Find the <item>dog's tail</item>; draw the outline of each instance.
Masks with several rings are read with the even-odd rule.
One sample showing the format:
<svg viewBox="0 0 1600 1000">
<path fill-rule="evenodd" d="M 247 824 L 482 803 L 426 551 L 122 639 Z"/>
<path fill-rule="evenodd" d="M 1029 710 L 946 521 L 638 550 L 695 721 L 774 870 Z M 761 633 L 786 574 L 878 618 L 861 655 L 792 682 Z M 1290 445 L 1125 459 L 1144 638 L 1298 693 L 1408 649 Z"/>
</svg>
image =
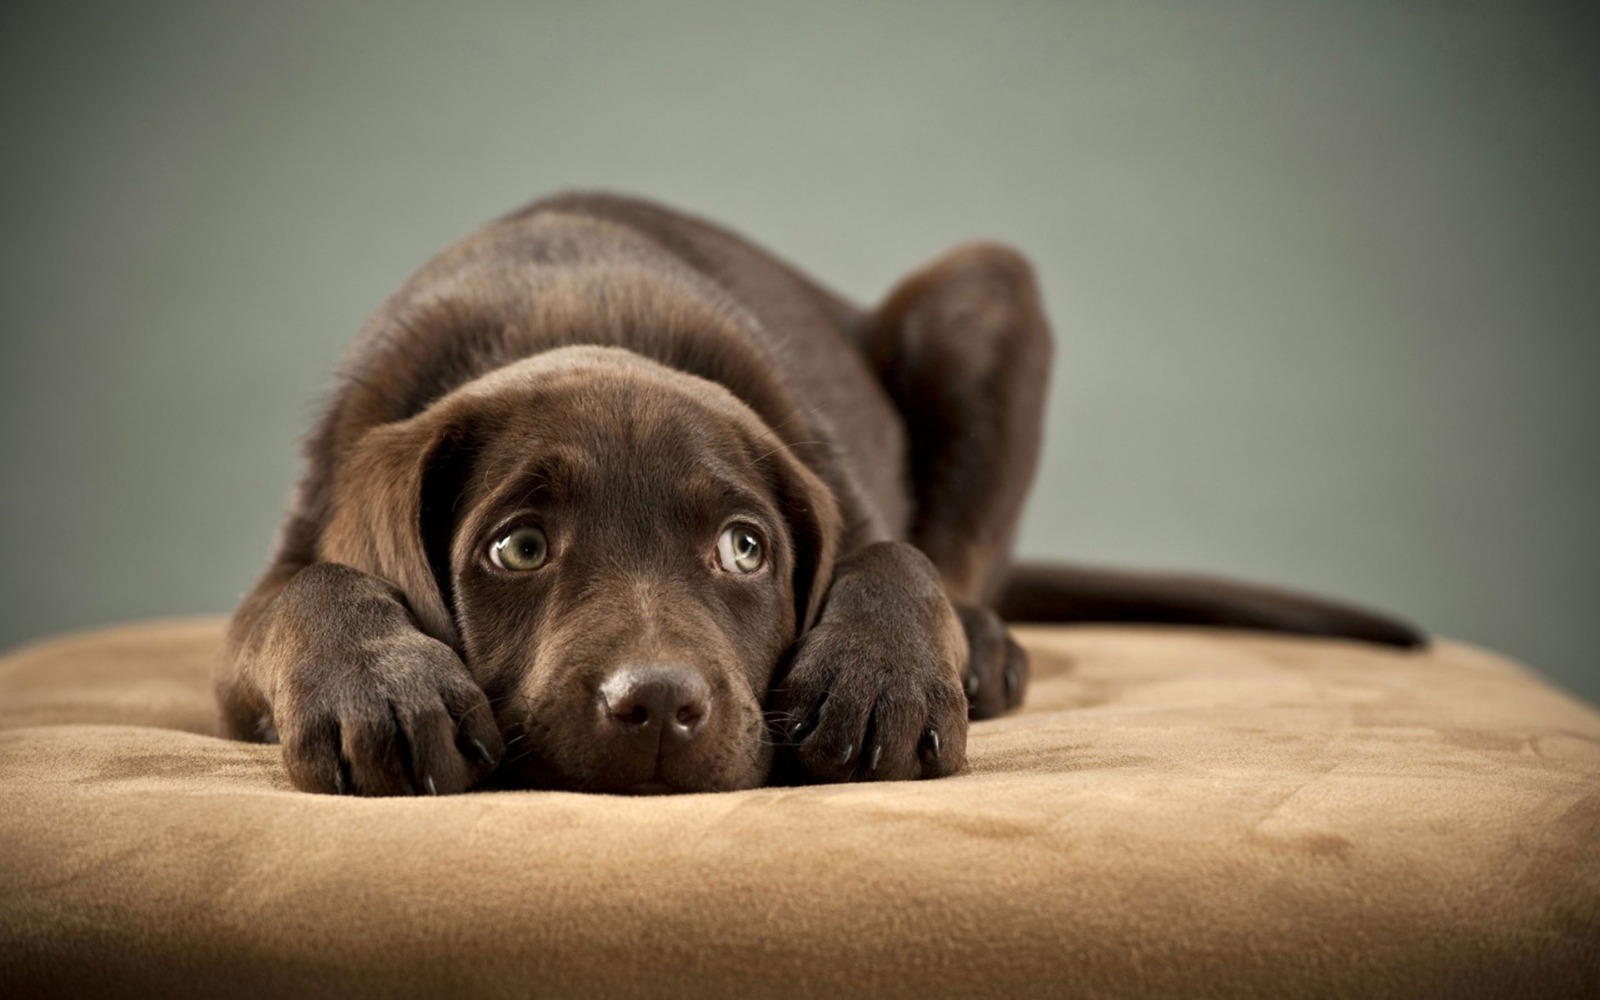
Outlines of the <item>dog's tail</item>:
<svg viewBox="0 0 1600 1000">
<path fill-rule="evenodd" d="M 1164 623 L 1245 629 L 1353 639 L 1403 648 L 1426 647 L 1427 635 L 1411 625 L 1392 617 L 1336 602 L 1276 589 L 1197 576 L 1023 563 L 1013 566 L 1001 590 L 996 611 L 1006 621 L 1046 623 Z"/>
</svg>

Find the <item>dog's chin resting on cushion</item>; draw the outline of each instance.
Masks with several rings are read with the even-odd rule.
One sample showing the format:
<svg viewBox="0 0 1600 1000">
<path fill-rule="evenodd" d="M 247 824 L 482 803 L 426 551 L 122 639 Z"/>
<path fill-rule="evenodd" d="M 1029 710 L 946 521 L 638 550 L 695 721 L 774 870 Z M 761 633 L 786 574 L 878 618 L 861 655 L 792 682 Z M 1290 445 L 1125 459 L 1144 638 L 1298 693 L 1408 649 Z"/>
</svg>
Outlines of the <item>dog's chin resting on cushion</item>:
<svg viewBox="0 0 1600 1000">
<path fill-rule="evenodd" d="M 1212 579 L 1008 565 L 1007 554 L 1036 464 L 1051 342 L 1030 267 L 1015 251 L 988 242 L 958 247 L 905 279 L 875 310 L 858 309 L 731 233 L 643 201 L 576 194 L 544 201 L 482 228 L 429 262 L 378 310 L 350 350 L 328 408 L 307 442 L 305 468 L 271 564 L 234 616 L 216 678 L 224 731 L 235 738 L 280 740 L 291 781 L 302 790 L 370 795 L 455 793 L 483 784 L 628 793 L 738 789 L 773 782 L 883 780 L 943 776 L 963 766 L 968 720 L 996 715 L 1021 703 L 1029 667 L 1002 620 L 1165 621 L 1274 630 L 1414 646 L 1424 639 L 1402 622 L 1333 602 Z"/>
</svg>

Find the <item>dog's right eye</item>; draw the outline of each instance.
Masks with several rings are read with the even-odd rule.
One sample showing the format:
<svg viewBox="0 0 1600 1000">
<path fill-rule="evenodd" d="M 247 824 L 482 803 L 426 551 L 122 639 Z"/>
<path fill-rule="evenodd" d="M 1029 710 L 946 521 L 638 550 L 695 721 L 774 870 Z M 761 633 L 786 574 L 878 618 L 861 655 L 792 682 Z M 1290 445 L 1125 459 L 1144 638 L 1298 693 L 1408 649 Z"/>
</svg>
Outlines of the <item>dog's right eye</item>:
<svg viewBox="0 0 1600 1000">
<path fill-rule="evenodd" d="M 718 556 L 721 567 L 727 572 L 739 574 L 751 574 L 763 567 L 765 559 L 760 538 L 750 529 L 741 525 L 734 525 L 724 530 L 718 538 Z"/>
<path fill-rule="evenodd" d="M 497 567 L 506 570 L 519 572 L 537 569 L 546 562 L 548 555 L 548 545 L 544 534 L 538 527 L 522 526 L 509 531 L 494 543 L 490 551 L 491 562 Z"/>
</svg>

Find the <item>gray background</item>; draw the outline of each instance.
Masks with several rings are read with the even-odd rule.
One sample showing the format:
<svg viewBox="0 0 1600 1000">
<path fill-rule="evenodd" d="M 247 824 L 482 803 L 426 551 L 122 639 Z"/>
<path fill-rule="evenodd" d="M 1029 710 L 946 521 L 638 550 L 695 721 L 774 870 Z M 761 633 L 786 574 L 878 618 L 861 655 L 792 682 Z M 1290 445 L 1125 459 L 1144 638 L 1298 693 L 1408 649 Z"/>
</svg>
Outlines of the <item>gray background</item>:
<svg viewBox="0 0 1600 1000">
<path fill-rule="evenodd" d="M 726 221 L 863 301 L 956 240 L 987 235 L 1021 246 L 1041 274 L 1059 341 L 1046 459 L 1020 545 L 1025 554 L 1201 569 L 1315 589 L 1407 613 L 1431 629 L 1502 649 L 1600 699 L 1596 645 L 1600 416 L 1600 39 L 1578 5 L 1377 3 L 1036 4 L 8 3 L 0 9 L 0 478 L 0 646 L 62 628 L 144 616 L 228 610 L 263 565 L 304 433 L 345 342 L 389 290 L 446 241 L 535 195 L 576 186 L 640 192 Z"/>
</svg>

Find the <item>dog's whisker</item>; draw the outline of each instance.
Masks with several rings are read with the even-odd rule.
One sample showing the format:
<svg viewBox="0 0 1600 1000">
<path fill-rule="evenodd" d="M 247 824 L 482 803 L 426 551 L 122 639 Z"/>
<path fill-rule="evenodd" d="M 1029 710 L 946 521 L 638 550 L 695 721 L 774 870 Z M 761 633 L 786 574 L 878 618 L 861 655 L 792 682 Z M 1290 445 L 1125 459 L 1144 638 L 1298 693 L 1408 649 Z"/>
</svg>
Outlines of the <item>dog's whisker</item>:
<svg viewBox="0 0 1600 1000">
<path fill-rule="evenodd" d="M 793 442 L 786 442 L 755 457 L 754 462 L 759 463 L 769 457 L 782 451 L 810 445 L 824 445 L 829 442 L 821 440 L 802 440 Z"/>
</svg>

